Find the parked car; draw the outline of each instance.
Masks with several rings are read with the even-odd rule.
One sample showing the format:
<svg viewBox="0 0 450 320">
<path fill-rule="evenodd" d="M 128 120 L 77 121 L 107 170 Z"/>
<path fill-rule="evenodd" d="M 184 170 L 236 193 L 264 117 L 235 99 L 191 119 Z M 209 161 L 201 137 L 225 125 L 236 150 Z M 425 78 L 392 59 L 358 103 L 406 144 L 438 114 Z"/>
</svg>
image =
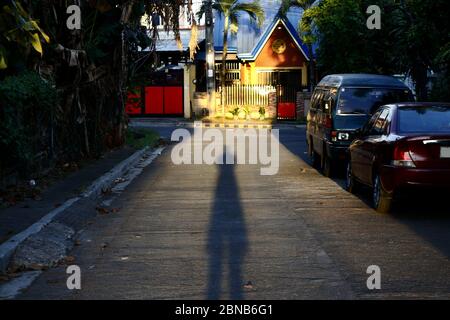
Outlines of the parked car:
<svg viewBox="0 0 450 320">
<path fill-rule="evenodd" d="M 348 147 L 355 136 L 355 132 L 363 126 L 374 112 L 382 105 L 399 102 L 414 101 L 414 97 L 408 87 L 396 78 L 387 76 L 364 74 L 340 74 L 326 76 L 317 86 L 313 92 L 310 109 L 307 116 L 307 128 L 306 135 L 308 146 L 308 151 L 314 166 L 321 168 L 324 175 L 331 176 L 336 166 L 346 160 Z"/>
<path fill-rule="evenodd" d="M 450 188 L 450 103 L 400 103 L 381 107 L 368 122 L 350 146 L 346 185 L 348 191 L 353 192 L 359 184 L 367 185 L 373 189 L 372 195 L 374 208 L 380 212 L 388 212 L 395 196 L 399 190 L 417 187 Z"/>
</svg>

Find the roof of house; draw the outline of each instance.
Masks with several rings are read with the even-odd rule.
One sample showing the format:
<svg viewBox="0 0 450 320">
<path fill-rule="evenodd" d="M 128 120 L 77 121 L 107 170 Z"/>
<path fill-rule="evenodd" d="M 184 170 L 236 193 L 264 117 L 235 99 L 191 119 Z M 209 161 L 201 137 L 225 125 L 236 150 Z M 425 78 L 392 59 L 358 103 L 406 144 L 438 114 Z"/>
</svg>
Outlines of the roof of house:
<svg viewBox="0 0 450 320">
<path fill-rule="evenodd" d="M 162 52 L 179 51 L 187 51 L 189 48 L 189 44 L 191 37 L 191 29 L 181 29 L 180 32 L 180 37 L 182 48 L 180 48 L 175 38 L 173 31 L 167 32 L 163 30 L 159 31 L 159 37 L 156 42 L 156 51 Z M 204 28 L 198 28 L 198 42 L 202 41 L 205 36 L 205 32 Z"/>
<path fill-rule="evenodd" d="M 269 38 L 276 26 L 281 21 L 289 32 L 300 49 L 308 60 L 310 59 L 310 54 L 307 47 L 303 43 L 298 34 L 297 28 L 300 20 L 303 14 L 303 10 L 296 8 L 290 10 L 285 17 L 281 17 L 279 13 L 281 5 L 281 1 L 273 0 L 260 0 L 260 4 L 264 8 L 265 14 L 265 19 L 263 25 L 259 28 L 250 18 L 247 14 L 242 14 L 239 18 L 239 31 L 235 34 L 230 34 L 229 39 L 228 51 L 232 53 L 237 53 L 239 58 L 247 60 L 254 60 Z M 217 26 L 222 26 L 222 17 L 216 11 L 215 16 L 214 41 L 216 51 L 223 52 L 223 28 Z"/>
</svg>

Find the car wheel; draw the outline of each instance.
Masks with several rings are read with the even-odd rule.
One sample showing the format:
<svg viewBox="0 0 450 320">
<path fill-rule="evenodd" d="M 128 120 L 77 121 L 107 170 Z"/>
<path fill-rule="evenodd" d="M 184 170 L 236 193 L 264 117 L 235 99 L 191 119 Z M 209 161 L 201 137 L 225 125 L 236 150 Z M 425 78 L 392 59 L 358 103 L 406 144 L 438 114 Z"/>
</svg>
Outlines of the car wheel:
<svg viewBox="0 0 450 320">
<path fill-rule="evenodd" d="M 389 213 L 391 208 L 392 202 L 392 195 L 385 191 L 381 183 L 381 181 L 379 175 L 375 175 L 373 189 L 373 205 L 375 210 L 381 213 Z"/>
<path fill-rule="evenodd" d="M 347 165 L 346 176 L 346 190 L 349 192 L 354 194 L 357 191 L 358 187 L 358 183 L 355 179 L 353 175 L 351 163 L 350 158 Z"/>
<path fill-rule="evenodd" d="M 311 140 L 310 138 L 308 145 L 308 152 L 312 165 L 314 168 L 318 168 L 319 164 L 319 158 L 318 154 L 314 151 L 313 145 Z"/>
<path fill-rule="evenodd" d="M 333 167 L 331 158 L 326 155 L 326 153 L 323 154 L 322 165 L 322 171 L 324 176 L 328 177 L 332 177 L 333 173 Z"/>
</svg>

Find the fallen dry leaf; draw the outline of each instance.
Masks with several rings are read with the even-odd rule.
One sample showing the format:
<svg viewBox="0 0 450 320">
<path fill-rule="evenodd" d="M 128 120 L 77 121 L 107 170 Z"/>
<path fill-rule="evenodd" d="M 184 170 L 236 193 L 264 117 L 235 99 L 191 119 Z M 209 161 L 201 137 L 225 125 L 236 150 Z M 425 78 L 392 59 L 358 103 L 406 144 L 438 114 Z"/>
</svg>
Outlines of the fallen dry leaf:
<svg viewBox="0 0 450 320">
<path fill-rule="evenodd" d="M 66 256 L 64 260 L 65 260 L 66 263 L 72 263 L 76 261 L 74 260 L 76 260 L 74 256 Z"/>
<path fill-rule="evenodd" d="M 253 289 L 253 286 L 251 281 L 248 281 L 244 286 L 245 289 L 249 290 Z"/>
<path fill-rule="evenodd" d="M 36 264 L 31 264 L 28 268 L 28 269 L 33 270 L 40 271 L 49 269 L 47 268 L 49 267 L 38 263 L 34 263 Z"/>
<path fill-rule="evenodd" d="M 96 207 L 96 211 L 100 214 L 105 215 L 110 213 L 111 212 L 107 209 L 103 207 Z"/>
</svg>

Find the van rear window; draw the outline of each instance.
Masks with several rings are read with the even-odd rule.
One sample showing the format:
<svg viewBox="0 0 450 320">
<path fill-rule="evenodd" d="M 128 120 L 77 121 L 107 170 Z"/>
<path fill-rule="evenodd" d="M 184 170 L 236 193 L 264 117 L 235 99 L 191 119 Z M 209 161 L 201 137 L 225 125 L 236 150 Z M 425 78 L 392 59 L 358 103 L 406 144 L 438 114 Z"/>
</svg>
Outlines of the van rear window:
<svg viewBox="0 0 450 320">
<path fill-rule="evenodd" d="M 339 115 L 348 114 L 373 114 L 380 106 L 393 103 L 402 102 L 409 102 L 414 100 L 409 90 L 402 89 L 382 88 L 342 88 L 340 95 L 336 113 Z"/>
</svg>

